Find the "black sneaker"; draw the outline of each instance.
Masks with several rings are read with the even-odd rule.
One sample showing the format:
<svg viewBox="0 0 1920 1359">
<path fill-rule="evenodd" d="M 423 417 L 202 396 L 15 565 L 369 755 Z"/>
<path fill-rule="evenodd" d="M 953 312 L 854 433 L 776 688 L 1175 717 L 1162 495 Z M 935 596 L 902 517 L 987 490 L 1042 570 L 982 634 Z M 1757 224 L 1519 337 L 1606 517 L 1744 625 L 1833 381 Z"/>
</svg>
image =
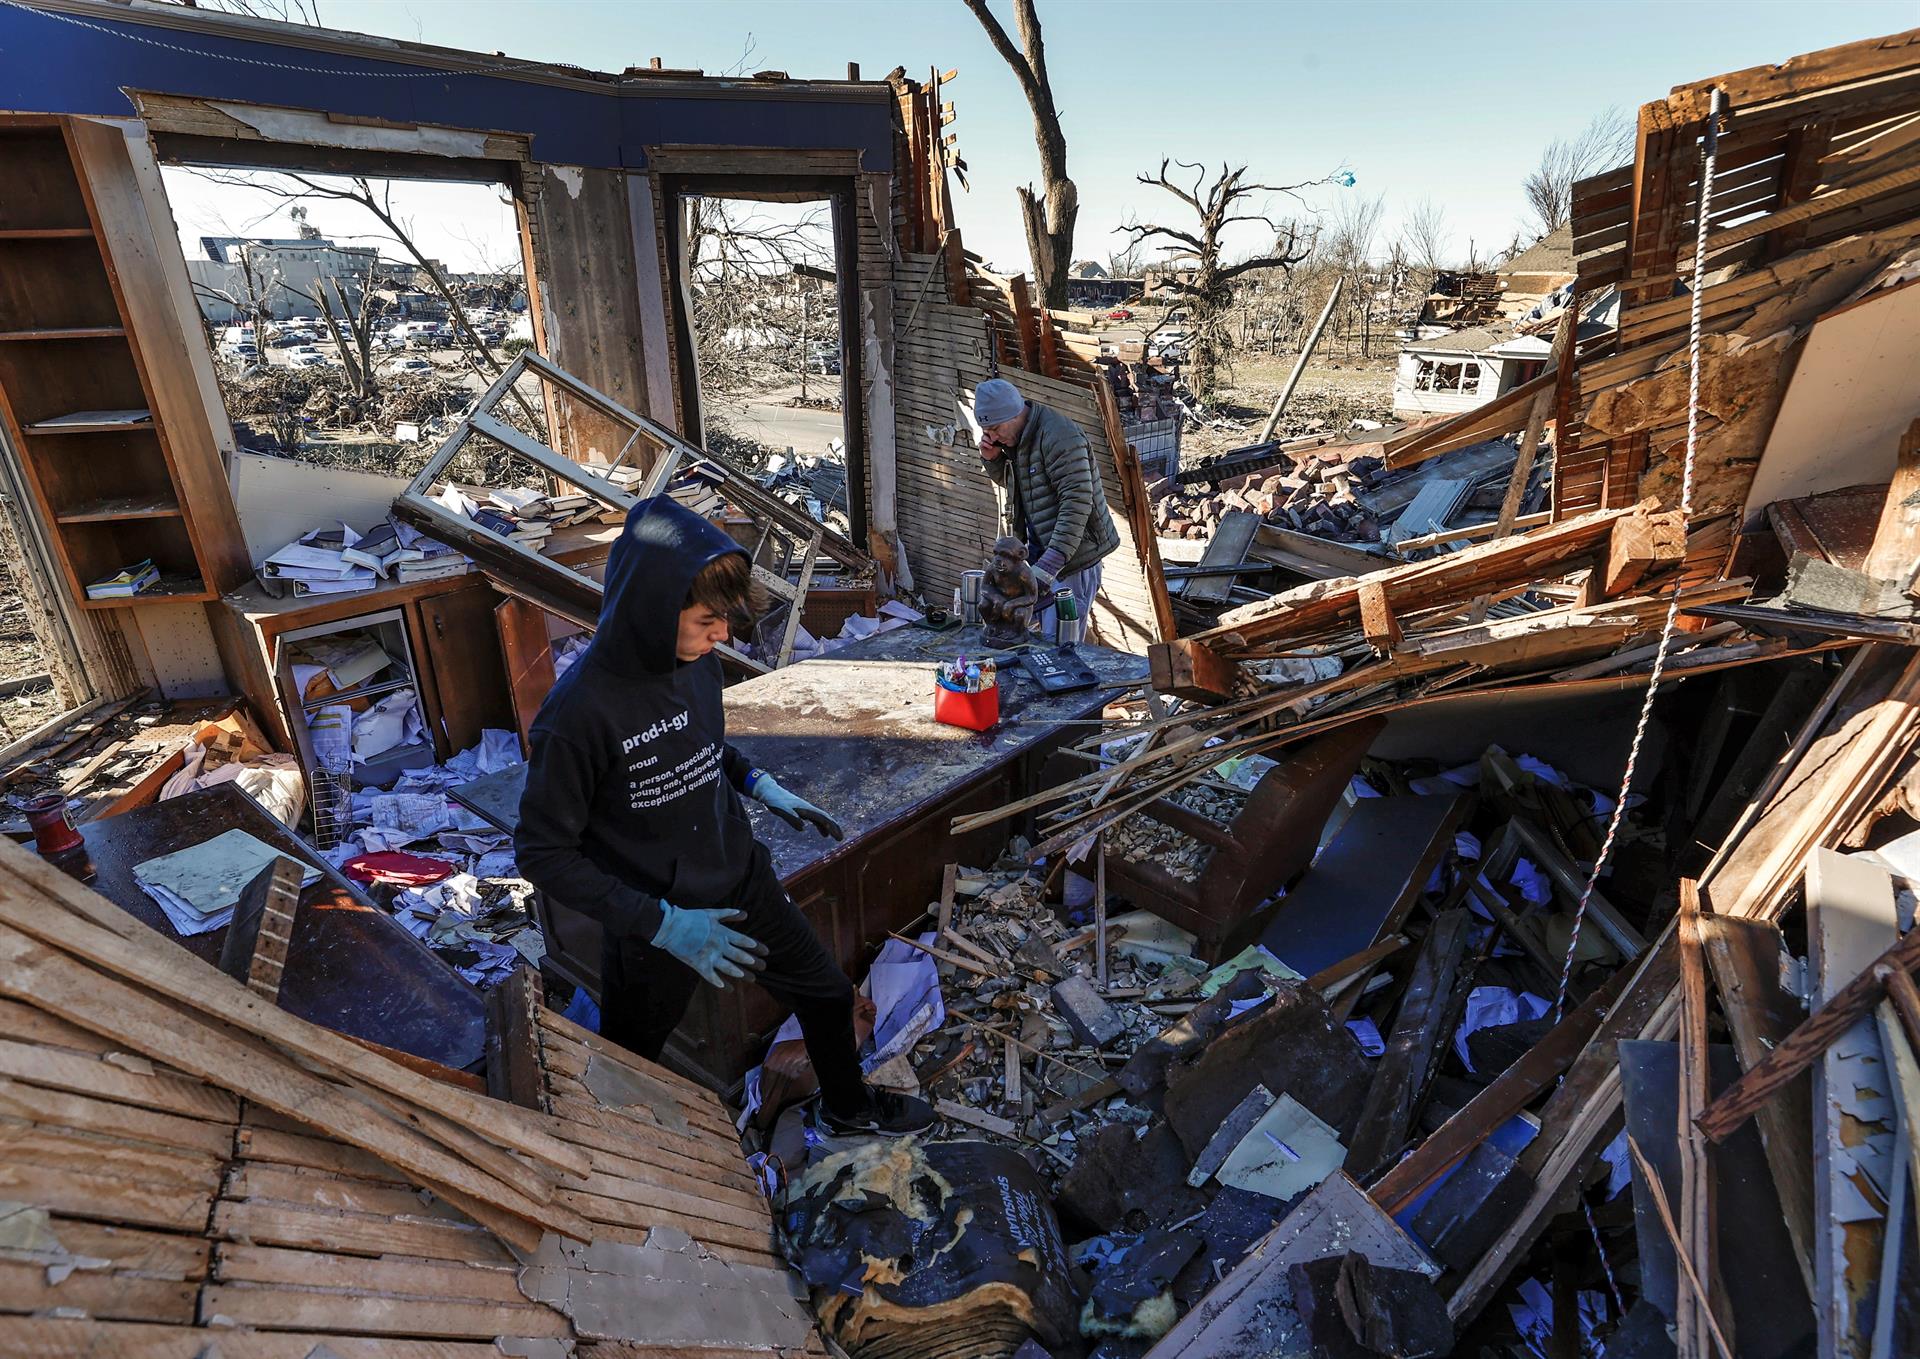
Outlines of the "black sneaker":
<svg viewBox="0 0 1920 1359">
<path fill-rule="evenodd" d="M 866 1136 L 897 1137 L 926 1131 L 936 1123 L 935 1111 L 927 1101 L 895 1091 L 870 1087 L 867 1108 L 852 1116 L 838 1115 L 829 1109 L 823 1099 L 816 1104 L 815 1123 L 822 1131 L 831 1136 Z"/>
</svg>

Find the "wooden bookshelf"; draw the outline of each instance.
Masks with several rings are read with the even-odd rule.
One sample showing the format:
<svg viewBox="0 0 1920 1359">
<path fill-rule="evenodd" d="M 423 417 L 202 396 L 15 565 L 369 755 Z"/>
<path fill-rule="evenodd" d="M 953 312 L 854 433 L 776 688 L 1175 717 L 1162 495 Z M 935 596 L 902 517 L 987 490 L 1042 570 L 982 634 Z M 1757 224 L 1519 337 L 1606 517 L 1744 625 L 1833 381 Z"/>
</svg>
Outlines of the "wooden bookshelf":
<svg viewBox="0 0 1920 1359">
<path fill-rule="evenodd" d="M 196 313 L 186 318 L 166 289 L 167 254 L 156 245 L 140 160 L 117 125 L 96 120 L 17 116 L 0 118 L 0 224 L 0 412 L 78 604 L 91 608 L 123 608 L 153 601 L 211 600 L 243 579 L 249 568 L 208 411 L 191 372 L 191 347 L 205 348 Z M 89 600 L 85 586 L 148 558 L 162 575 L 159 584 L 136 596 Z"/>
</svg>

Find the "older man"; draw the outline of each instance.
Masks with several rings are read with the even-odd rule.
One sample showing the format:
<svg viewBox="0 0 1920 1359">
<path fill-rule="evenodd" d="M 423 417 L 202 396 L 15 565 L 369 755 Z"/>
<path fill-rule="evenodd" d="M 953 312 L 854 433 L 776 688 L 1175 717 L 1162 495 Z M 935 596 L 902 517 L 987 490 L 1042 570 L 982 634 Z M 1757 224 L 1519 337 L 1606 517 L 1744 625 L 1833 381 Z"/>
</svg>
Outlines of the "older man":
<svg viewBox="0 0 1920 1359">
<path fill-rule="evenodd" d="M 974 416 L 981 429 L 980 451 L 986 473 L 1008 491 L 1009 531 L 1025 543 L 1042 594 L 1040 620 L 1048 640 L 1056 636 L 1052 596 L 1058 587 L 1071 588 L 1082 618 L 1087 618 L 1100 585 L 1102 559 L 1120 543 L 1087 439 L 1071 420 L 1045 406 L 1028 402 L 1010 382 L 996 377 L 980 384 L 974 395 Z"/>
</svg>

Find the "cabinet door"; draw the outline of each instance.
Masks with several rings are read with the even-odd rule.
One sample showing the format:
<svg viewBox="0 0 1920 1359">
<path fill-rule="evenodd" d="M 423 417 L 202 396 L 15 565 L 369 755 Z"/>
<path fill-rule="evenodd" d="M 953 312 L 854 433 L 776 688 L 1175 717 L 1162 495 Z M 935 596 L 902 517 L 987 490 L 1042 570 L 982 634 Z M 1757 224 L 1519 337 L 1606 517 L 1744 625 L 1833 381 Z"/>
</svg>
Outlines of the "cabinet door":
<svg viewBox="0 0 1920 1359">
<path fill-rule="evenodd" d="M 523 754 L 530 754 L 530 728 L 541 705 L 555 681 L 555 667 L 547 629 L 547 615 L 542 609 L 521 598 L 507 597 L 495 607 L 494 614 L 515 720 L 520 734 Z"/>
<path fill-rule="evenodd" d="M 483 579 L 476 578 L 455 590 L 421 599 L 417 604 L 419 621 L 417 639 L 428 660 L 433 694 L 426 707 L 442 760 L 477 743 L 484 728 L 515 729 L 514 711 L 493 612 L 497 597 Z"/>
</svg>

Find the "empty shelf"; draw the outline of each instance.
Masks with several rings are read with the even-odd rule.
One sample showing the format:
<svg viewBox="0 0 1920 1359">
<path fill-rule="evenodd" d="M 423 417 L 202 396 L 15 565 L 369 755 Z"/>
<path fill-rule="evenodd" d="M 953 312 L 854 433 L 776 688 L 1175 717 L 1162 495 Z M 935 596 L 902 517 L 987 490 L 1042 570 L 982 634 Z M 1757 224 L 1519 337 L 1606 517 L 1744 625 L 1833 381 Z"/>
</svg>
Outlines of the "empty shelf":
<svg viewBox="0 0 1920 1359">
<path fill-rule="evenodd" d="M 36 422 L 26 426 L 26 432 L 33 434 L 77 434 L 153 428 L 151 411 L 141 410 L 111 410 L 83 411 Z"/>
<path fill-rule="evenodd" d="M 155 495 L 108 497 L 85 503 L 60 512 L 55 516 L 60 523 L 102 522 L 179 516 L 181 507 L 169 492 Z"/>
<path fill-rule="evenodd" d="M 125 329 L 119 326 L 96 326 L 88 327 L 48 328 L 7 331 L 0 331 L 0 342 L 106 338 L 125 337 Z"/>
</svg>

